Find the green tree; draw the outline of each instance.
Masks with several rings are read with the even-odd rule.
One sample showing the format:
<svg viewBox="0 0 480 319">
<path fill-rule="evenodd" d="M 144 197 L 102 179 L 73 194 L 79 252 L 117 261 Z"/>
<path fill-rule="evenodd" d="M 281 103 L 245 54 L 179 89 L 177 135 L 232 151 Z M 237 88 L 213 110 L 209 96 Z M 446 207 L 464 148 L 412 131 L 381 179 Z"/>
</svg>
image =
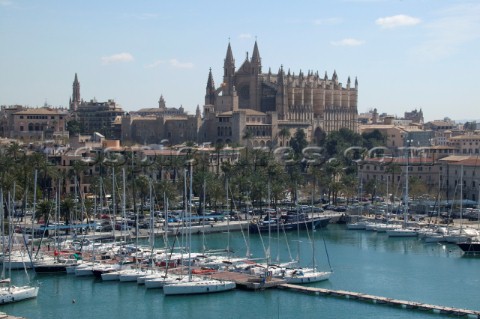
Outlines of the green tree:
<svg viewBox="0 0 480 319">
<path fill-rule="evenodd" d="M 298 128 L 293 136 L 290 141 L 290 146 L 293 150 L 296 156 L 296 159 L 300 157 L 305 147 L 307 147 L 308 143 L 306 139 L 306 135 L 303 129 Z"/>
<path fill-rule="evenodd" d="M 363 146 L 368 149 L 371 149 L 375 147 L 381 146 L 385 146 L 387 141 L 387 138 L 380 130 L 376 129 L 370 132 L 363 132 L 361 136 L 363 140 Z"/>
<path fill-rule="evenodd" d="M 67 131 L 68 131 L 70 136 L 77 136 L 81 131 L 81 125 L 77 120 L 73 119 L 67 122 Z"/>
</svg>

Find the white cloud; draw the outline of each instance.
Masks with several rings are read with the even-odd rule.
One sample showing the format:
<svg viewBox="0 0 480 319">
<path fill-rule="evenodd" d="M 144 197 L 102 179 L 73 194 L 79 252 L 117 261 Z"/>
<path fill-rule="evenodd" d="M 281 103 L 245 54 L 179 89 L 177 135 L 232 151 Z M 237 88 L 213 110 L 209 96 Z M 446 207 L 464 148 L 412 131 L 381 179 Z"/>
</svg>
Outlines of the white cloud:
<svg viewBox="0 0 480 319">
<path fill-rule="evenodd" d="M 109 56 L 105 56 L 101 58 L 102 64 L 106 65 L 107 64 L 115 63 L 120 62 L 130 62 L 134 60 L 134 57 L 129 53 L 123 52 L 125 53 L 120 53 Z"/>
<path fill-rule="evenodd" d="M 316 25 L 336 25 L 341 23 L 342 21 L 342 19 L 333 17 L 334 18 L 317 19 L 313 21 L 313 24 Z"/>
<path fill-rule="evenodd" d="M 3 6 L 9 6 L 13 4 L 12 1 L 6 0 L 0 0 L 0 5 Z"/>
<path fill-rule="evenodd" d="M 152 63 L 145 66 L 147 68 L 154 68 L 158 67 L 166 62 L 163 60 L 157 60 Z"/>
<path fill-rule="evenodd" d="M 332 45 L 337 46 L 348 46 L 352 47 L 353 46 L 359 46 L 364 44 L 366 42 L 364 41 L 351 38 L 347 38 L 339 41 L 335 41 L 331 42 Z"/>
<path fill-rule="evenodd" d="M 375 23 L 383 28 L 393 28 L 407 26 L 413 26 L 418 24 L 422 21 L 420 19 L 405 15 L 401 14 L 400 15 L 390 16 L 391 17 L 378 18 L 375 22 Z"/>
<path fill-rule="evenodd" d="M 189 62 L 181 62 L 174 58 L 169 60 L 170 65 L 175 68 L 192 68 L 194 67 L 193 63 Z"/>
<path fill-rule="evenodd" d="M 147 68 L 156 68 L 166 64 L 170 65 L 171 67 L 178 68 L 193 68 L 194 66 L 194 64 L 190 62 L 181 62 L 177 59 L 175 58 L 173 58 L 169 60 L 157 60 L 152 63 L 145 66 Z"/>
<path fill-rule="evenodd" d="M 248 39 L 252 38 L 252 35 L 247 33 L 243 33 L 239 35 L 239 38 L 242 39 Z"/>
<path fill-rule="evenodd" d="M 469 4 L 450 7 L 437 13 L 439 18 L 426 25 L 426 31 L 427 41 L 422 45 L 416 48 L 412 53 L 415 57 L 420 57 L 429 60 L 438 60 L 453 55 L 469 44 L 479 40 L 480 38 L 480 4 Z"/>
</svg>

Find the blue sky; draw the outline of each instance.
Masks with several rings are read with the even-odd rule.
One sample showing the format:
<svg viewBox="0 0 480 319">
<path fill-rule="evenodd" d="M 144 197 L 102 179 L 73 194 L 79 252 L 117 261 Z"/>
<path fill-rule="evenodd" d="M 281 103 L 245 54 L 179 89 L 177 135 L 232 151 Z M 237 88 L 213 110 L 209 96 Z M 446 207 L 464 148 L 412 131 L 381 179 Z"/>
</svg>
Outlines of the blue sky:
<svg viewBox="0 0 480 319">
<path fill-rule="evenodd" d="M 348 76 L 359 81 L 359 113 L 375 108 L 382 112 L 401 116 L 406 111 L 423 108 L 426 120 L 440 119 L 446 116 L 458 120 L 479 119 L 480 91 L 477 87 L 480 65 L 480 0 L 329 0 L 263 1 L 257 0 L 231 1 L 144 1 L 140 0 L 94 1 L 36 1 L 0 0 L 0 105 L 19 104 L 33 106 L 41 105 L 66 106 L 71 95 L 74 74 L 78 72 L 82 99 L 89 100 L 95 98 L 99 101 L 114 99 L 127 111 L 147 107 L 156 107 L 159 96 L 163 95 L 169 107 L 183 106 L 190 113 L 203 104 L 208 71 L 211 67 L 217 87 L 221 83 L 226 49 L 230 41 L 238 69 L 249 51 L 250 56 L 257 38 L 264 73 L 270 68 L 275 74 L 281 65 L 295 73 L 311 70 L 331 76 L 335 69 L 341 82 L 346 83 Z"/>
</svg>

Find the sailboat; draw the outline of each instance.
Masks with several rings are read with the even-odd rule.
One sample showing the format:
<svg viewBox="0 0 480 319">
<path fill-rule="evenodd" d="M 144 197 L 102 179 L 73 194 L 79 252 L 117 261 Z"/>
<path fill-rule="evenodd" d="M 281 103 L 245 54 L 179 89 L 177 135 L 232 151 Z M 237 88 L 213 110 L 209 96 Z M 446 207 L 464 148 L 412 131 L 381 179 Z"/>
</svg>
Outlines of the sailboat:
<svg viewBox="0 0 480 319">
<path fill-rule="evenodd" d="M 236 289 L 236 285 L 235 282 L 229 281 L 222 281 L 210 279 L 202 279 L 194 280 L 192 274 L 191 237 L 191 224 L 192 216 L 191 212 L 192 208 L 191 202 L 193 193 L 192 192 L 193 170 L 192 162 L 189 162 L 189 179 L 190 185 L 189 189 L 188 208 L 189 213 L 188 224 L 188 230 L 187 234 L 188 238 L 188 249 L 189 253 L 188 268 L 188 280 L 170 284 L 163 285 L 163 291 L 165 295 L 177 295 L 200 294 L 206 293 L 221 292 Z M 185 170 L 184 178 L 186 179 L 187 171 Z"/>
<path fill-rule="evenodd" d="M 418 229 L 412 228 L 407 227 L 407 222 L 409 207 L 409 150 L 407 150 L 407 160 L 405 178 L 405 182 L 404 205 L 404 210 L 403 215 L 404 219 L 402 228 L 398 228 L 390 229 L 386 231 L 388 237 L 418 237 Z"/>
<path fill-rule="evenodd" d="M 300 267 L 288 268 L 288 267 L 281 270 L 281 275 L 280 277 L 288 283 L 295 284 L 299 284 L 310 283 L 328 280 L 333 272 L 329 271 L 319 271 L 316 266 L 315 243 L 315 238 L 314 236 L 316 227 L 312 220 L 311 230 L 312 228 L 312 235 L 311 239 L 313 264 L 312 267 Z M 311 206 L 313 215 L 314 192 L 312 190 L 312 201 Z M 299 258 L 298 256 L 297 263 L 298 265 Z"/>
<path fill-rule="evenodd" d="M 22 286 L 15 286 L 11 284 L 11 278 L 5 278 L 5 263 L 3 263 L 2 276 L 0 280 L 0 304 L 3 304 L 16 302 L 37 297 L 39 289 L 39 287 L 35 286 L 28 285 Z M 3 239 L 3 229 L 4 213 L 3 192 L 0 188 L 0 220 L 2 237 Z M 6 246 L 3 244 L 3 251 L 5 256 L 5 250 Z M 11 214 L 9 214 L 10 221 L 9 225 L 11 225 Z M 10 208 L 10 212 L 14 211 Z M 10 275 L 10 269 L 9 272 Z"/>
</svg>

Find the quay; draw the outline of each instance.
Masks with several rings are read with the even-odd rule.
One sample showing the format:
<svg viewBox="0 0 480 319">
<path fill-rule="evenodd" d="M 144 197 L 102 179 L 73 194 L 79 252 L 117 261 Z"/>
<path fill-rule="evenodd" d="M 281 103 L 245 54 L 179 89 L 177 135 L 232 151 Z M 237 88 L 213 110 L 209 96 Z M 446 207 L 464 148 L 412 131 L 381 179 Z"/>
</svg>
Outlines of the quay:
<svg viewBox="0 0 480 319">
<path fill-rule="evenodd" d="M 480 318 L 480 311 L 434 305 L 424 303 L 402 300 L 366 294 L 340 290 L 334 290 L 322 288 L 309 287 L 290 284 L 282 284 L 277 286 L 279 288 L 315 295 L 321 295 L 346 298 L 347 299 L 370 302 L 377 304 L 396 306 L 406 309 L 429 311 L 439 314 L 458 316 L 467 316 L 473 318 Z"/>
</svg>

